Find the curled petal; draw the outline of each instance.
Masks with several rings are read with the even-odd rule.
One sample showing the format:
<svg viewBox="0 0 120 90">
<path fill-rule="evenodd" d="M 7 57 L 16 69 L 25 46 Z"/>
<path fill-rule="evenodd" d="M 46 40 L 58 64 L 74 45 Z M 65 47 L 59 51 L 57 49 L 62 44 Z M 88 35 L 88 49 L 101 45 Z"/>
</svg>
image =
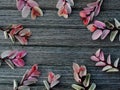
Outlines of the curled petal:
<svg viewBox="0 0 120 90">
<path fill-rule="evenodd" d="M 61 16 L 65 17 L 63 18 L 68 18 L 68 12 L 66 8 L 65 7 L 61 7 L 58 11 L 58 15 Z"/>
<path fill-rule="evenodd" d="M 34 20 L 35 20 L 37 16 L 43 16 L 43 14 L 42 10 L 38 7 L 37 8 L 36 6 L 32 8 L 31 14 L 31 18 Z"/>
</svg>

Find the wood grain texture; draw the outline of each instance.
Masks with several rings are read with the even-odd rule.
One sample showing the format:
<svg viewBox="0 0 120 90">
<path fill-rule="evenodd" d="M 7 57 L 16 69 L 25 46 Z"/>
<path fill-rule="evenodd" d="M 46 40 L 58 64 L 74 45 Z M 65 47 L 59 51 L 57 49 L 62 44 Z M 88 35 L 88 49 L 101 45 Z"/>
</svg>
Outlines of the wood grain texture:
<svg viewBox="0 0 120 90">
<path fill-rule="evenodd" d="M 52 72 L 58 73 L 62 75 L 61 82 L 58 86 L 53 89 L 54 90 L 74 90 L 71 88 L 71 84 L 75 83 L 74 79 L 73 78 L 72 63 L 75 62 L 79 64 L 83 64 L 87 66 L 88 70 L 92 75 L 91 82 L 95 82 L 97 85 L 97 89 L 95 90 L 120 90 L 120 73 L 111 73 L 113 74 L 102 72 L 101 69 L 102 68 L 94 67 L 94 62 L 90 61 L 90 57 L 98 48 L 102 48 L 104 51 L 106 56 L 109 54 L 113 55 L 112 56 L 112 61 L 113 61 L 118 57 L 120 57 L 120 43 L 116 37 L 116 39 L 113 43 L 109 41 L 109 37 L 103 41 L 100 40 L 94 41 L 91 40 L 91 34 L 82 23 L 79 16 L 79 11 L 89 3 L 94 1 L 96 0 L 74 0 L 75 2 L 75 6 L 73 7 L 73 11 L 71 15 L 70 15 L 68 19 L 65 19 L 61 17 L 58 17 L 57 13 L 57 9 L 55 7 L 57 0 L 36 0 L 39 4 L 42 9 L 43 9 L 44 15 L 43 17 L 39 17 L 34 21 L 30 19 L 30 17 L 24 19 L 21 17 L 21 13 L 16 9 L 15 0 L 0 0 L 0 26 L 6 26 L 10 24 L 23 24 L 26 28 L 30 28 L 32 32 L 32 35 L 27 46 L 21 46 L 19 43 L 13 44 L 9 41 L 11 40 L 5 40 L 2 32 L 0 30 L 0 53 L 6 50 L 12 49 L 13 50 L 17 49 L 20 50 L 25 50 L 29 53 L 28 54 L 25 58 L 26 66 L 23 68 L 16 68 L 15 70 L 11 70 L 4 62 L 0 68 L 0 90 L 13 90 L 12 87 L 12 80 L 16 79 L 19 81 L 26 70 L 30 68 L 35 63 L 39 64 L 39 69 L 42 73 L 37 84 L 31 86 L 31 90 L 45 90 L 44 86 L 43 85 L 42 80 L 47 79 L 47 75 L 49 71 L 54 71 Z M 118 0 L 104 0 L 100 15 L 94 19 L 103 21 L 106 20 L 113 20 L 113 18 L 118 18 L 116 19 L 120 20 L 120 1 Z"/>
</svg>

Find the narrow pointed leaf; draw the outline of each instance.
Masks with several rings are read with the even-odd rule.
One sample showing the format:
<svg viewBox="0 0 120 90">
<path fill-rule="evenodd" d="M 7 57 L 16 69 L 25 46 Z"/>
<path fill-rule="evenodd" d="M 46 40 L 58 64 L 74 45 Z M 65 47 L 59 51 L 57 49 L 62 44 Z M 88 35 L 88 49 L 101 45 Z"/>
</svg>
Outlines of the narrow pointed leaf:
<svg viewBox="0 0 120 90">
<path fill-rule="evenodd" d="M 112 68 L 112 66 L 109 65 L 105 66 L 102 70 L 102 71 L 106 71 Z"/>
<path fill-rule="evenodd" d="M 47 90 L 50 90 L 50 87 L 47 81 L 45 79 L 43 82 Z"/>
<path fill-rule="evenodd" d="M 17 90 L 18 86 L 18 84 L 16 80 L 13 80 L 13 89 L 16 90 Z"/>
<path fill-rule="evenodd" d="M 115 20 L 115 25 L 117 29 L 120 29 L 120 23 L 115 17 L 114 22 Z"/>
<path fill-rule="evenodd" d="M 81 86 L 74 84 L 72 84 L 72 88 L 76 90 L 85 90 L 85 88 Z"/>
<path fill-rule="evenodd" d="M 90 83 L 90 76 L 92 75 L 88 74 L 87 73 L 85 80 L 83 81 L 83 85 L 86 87 L 88 87 Z"/>
<path fill-rule="evenodd" d="M 110 64 L 111 64 L 111 56 L 110 54 L 107 58 L 107 63 Z"/>
<path fill-rule="evenodd" d="M 107 71 L 108 72 L 116 72 L 120 71 L 116 68 L 112 68 Z"/>
<path fill-rule="evenodd" d="M 107 21 L 108 22 L 105 22 L 107 28 L 110 29 L 114 29 L 114 25 L 111 23 Z"/>
<path fill-rule="evenodd" d="M 94 84 L 93 82 L 92 84 L 88 90 L 95 90 L 96 86 L 95 82 Z"/>
<path fill-rule="evenodd" d="M 112 31 L 110 37 L 111 42 L 113 42 L 118 33 L 117 29 L 116 31 Z"/>
<path fill-rule="evenodd" d="M 120 59 L 118 58 L 114 63 L 114 67 L 118 67 L 119 61 Z"/>
<path fill-rule="evenodd" d="M 14 69 L 14 64 L 9 60 L 5 60 L 6 64 L 8 64 L 8 66 L 12 69 Z"/>
<path fill-rule="evenodd" d="M 4 32 L 4 35 L 5 39 L 8 39 L 8 34 L 5 30 Z"/>
</svg>

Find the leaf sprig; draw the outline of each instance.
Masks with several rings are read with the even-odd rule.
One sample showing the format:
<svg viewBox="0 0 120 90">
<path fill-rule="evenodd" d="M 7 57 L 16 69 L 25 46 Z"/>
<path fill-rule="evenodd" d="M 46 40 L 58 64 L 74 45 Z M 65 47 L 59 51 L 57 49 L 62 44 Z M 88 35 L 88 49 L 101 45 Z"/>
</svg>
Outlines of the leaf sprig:
<svg viewBox="0 0 120 90">
<path fill-rule="evenodd" d="M 107 59 L 105 59 L 105 57 L 104 52 L 100 49 L 96 51 L 96 52 L 92 57 L 91 55 L 91 60 L 95 62 L 96 62 L 96 66 L 103 67 L 102 71 L 109 72 L 119 72 L 120 71 L 118 66 L 119 62 L 119 58 L 117 58 L 114 62 L 114 63 L 113 65 L 111 59 L 111 55 L 108 55 Z"/>
<path fill-rule="evenodd" d="M 13 42 L 11 43 L 15 43 L 16 39 L 17 40 L 23 45 L 27 45 L 28 43 L 28 39 L 31 35 L 31 33 L 30 29 L 26 28 L 25 28 L 20 24 L 16 25 L 18 24 L 13 24 L 5 28 L 2 28 L 1 26 L 0 30 L 4 32 L 5 39 L 11 38 L 9 39 Z"/>
<path fill-rule="evenodd" d="M 38 71 L 38 65 L 36 64 L 34 64 L 31 69 L 26 71 L 22 78 L 21 82 L 19 84 L 15 79 L 13 82 L 13 90 L 30 90 L 29 84 L 30 85 L 34 84 L 38 81 L 38 77 L 40 76 L 40 71 Z"/>
<path fill-rule="evenodd" d="M 4 63 L 9 64 L 7 65 L 11 67 L 11 69 L 14 69 L 15 66 L 19 67 L 23 67 L 25 64 L 24 60 L 23 59 L 26 55 L 27 54 L 26 51 L 21 51 L 15 50 L 11 51 L 13 50 L 6 50 L 8 51 L 3 51 L 5 52 L 1 53 L 0 58 L 0 64 L 2 64 L 2 62 L 6 62 Z"/>
<path fill-rule="evenodd" d="M 32 0 L 16 0 L 16 5 L 18 10 L 22 12 L 22 17 L 24 18 L 28 17 L 28 16 L 30 13 L 31 11 L 31 17 L 34 21 L 35 20 L 37 16 L 43 16 L 43 12 L 42 11 L 39 7 L 38 3 L 36 1 Z"/>
<path fill-rule="evenodd" d="M 58 2 L 56 6 L 56 7 L 58 10 L 58 16 L 63 16 L 64 18 L 68 18 L 68 15 L 71 14 L 72 10 L 71 6 L 74 6 L 74 1 L 72 0 L 58 0 Z"/>
<path fill-rule="evenodd" d="M 110 22 L 109 21 L 103 22 L 95 20 L 93 24 L 90 24 L 86 27 L 92 32 L 93 32 L 92 36 L 92 40 L 96 40 L 100 38 L 102 39 L 100 40 L 104 40 L 110 33 L 110 41 L 113 42 L 117 36 L 118 34 L 119 38 L 119 42 L 120 40 L 120 22 L 116 19 L 114 19 L 114 22 L 116 23 L 113 24 Z"/>
<path fill-rule="evenodd" d="M 90 84 L 90 78 L 91 78 L 91 74 L 90 73 L 87 73 L 87 69 L 86 69 L 86 66 L 83 65 L 80 66 L 77 63 L 73 63 L 74 78 L 75 80 L 78 84 L 72 84 L 72 86 L 75 90 L 95 90 L 96 87 L 96 84 L 95 83 Z M 78 85 L 79 84 L 79 85 Z"/>
<path fill-rule="evenodd" d="M 59 78 L 62 77 L 58 74 L 55 75 L 53 72 L 49 72 L 48 77 L 48 81 L 44 80 L 43 82 L 45 86 L 45 87 L 47 90 L 51 90 L 52 88 L 58 84 L 59 84 L 60 80 L 59 82 Z"/>
<path fill-rule="evenodd" d="M 83 8 L 82 12 L 81 10 L 79 14 L 81 18 L 83 21 L 84 25 L 88 25 L 90 22 L 90 20 L 91 22 L 96 15 L 97 17 L 100 12 L 101 6 L 103 2 L 103 0 L 98 0 L 95 2 L 87 4 L 87 7 Z"/>
</svg>

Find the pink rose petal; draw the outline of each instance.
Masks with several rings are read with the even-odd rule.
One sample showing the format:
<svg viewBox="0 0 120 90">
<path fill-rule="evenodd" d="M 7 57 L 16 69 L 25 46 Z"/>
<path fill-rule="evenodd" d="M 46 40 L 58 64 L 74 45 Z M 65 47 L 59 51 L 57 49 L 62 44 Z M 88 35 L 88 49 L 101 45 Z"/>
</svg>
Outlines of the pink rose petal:
<svg viewBox="0 0 120 90">
<path fill-rule="evenodd" d="M 93 32 L 92 36 L 92 40 L 97 40 L 102 34 L 102 30 L 98 30 L 100 29 L 96 30 L 97 31 Z"/>
<path fill-rule="evenodd" d="M 95 56 L 91 56 L 91 60 L 96 62 L 100 60 Z"/>
<path fill-rule="evenodd" d="M 24 63 L 23 59 L 15 59 L 11 61 L 18 67 L 23 67 L 25 65 L 25 61 Z"/>
<path fill-rule="evenodd" d="M 31 8 L 27 5 L 25 6 L 24 7 L 22 11 L 22 17 L 25 18 L 30 14 L 30 10 Z"/>
<path fill-rule="evenodd" d="M 96 66 L 104 66 L 107 65 L 103 62 L 98 62 L 97 61 Z"/>
</svg>

